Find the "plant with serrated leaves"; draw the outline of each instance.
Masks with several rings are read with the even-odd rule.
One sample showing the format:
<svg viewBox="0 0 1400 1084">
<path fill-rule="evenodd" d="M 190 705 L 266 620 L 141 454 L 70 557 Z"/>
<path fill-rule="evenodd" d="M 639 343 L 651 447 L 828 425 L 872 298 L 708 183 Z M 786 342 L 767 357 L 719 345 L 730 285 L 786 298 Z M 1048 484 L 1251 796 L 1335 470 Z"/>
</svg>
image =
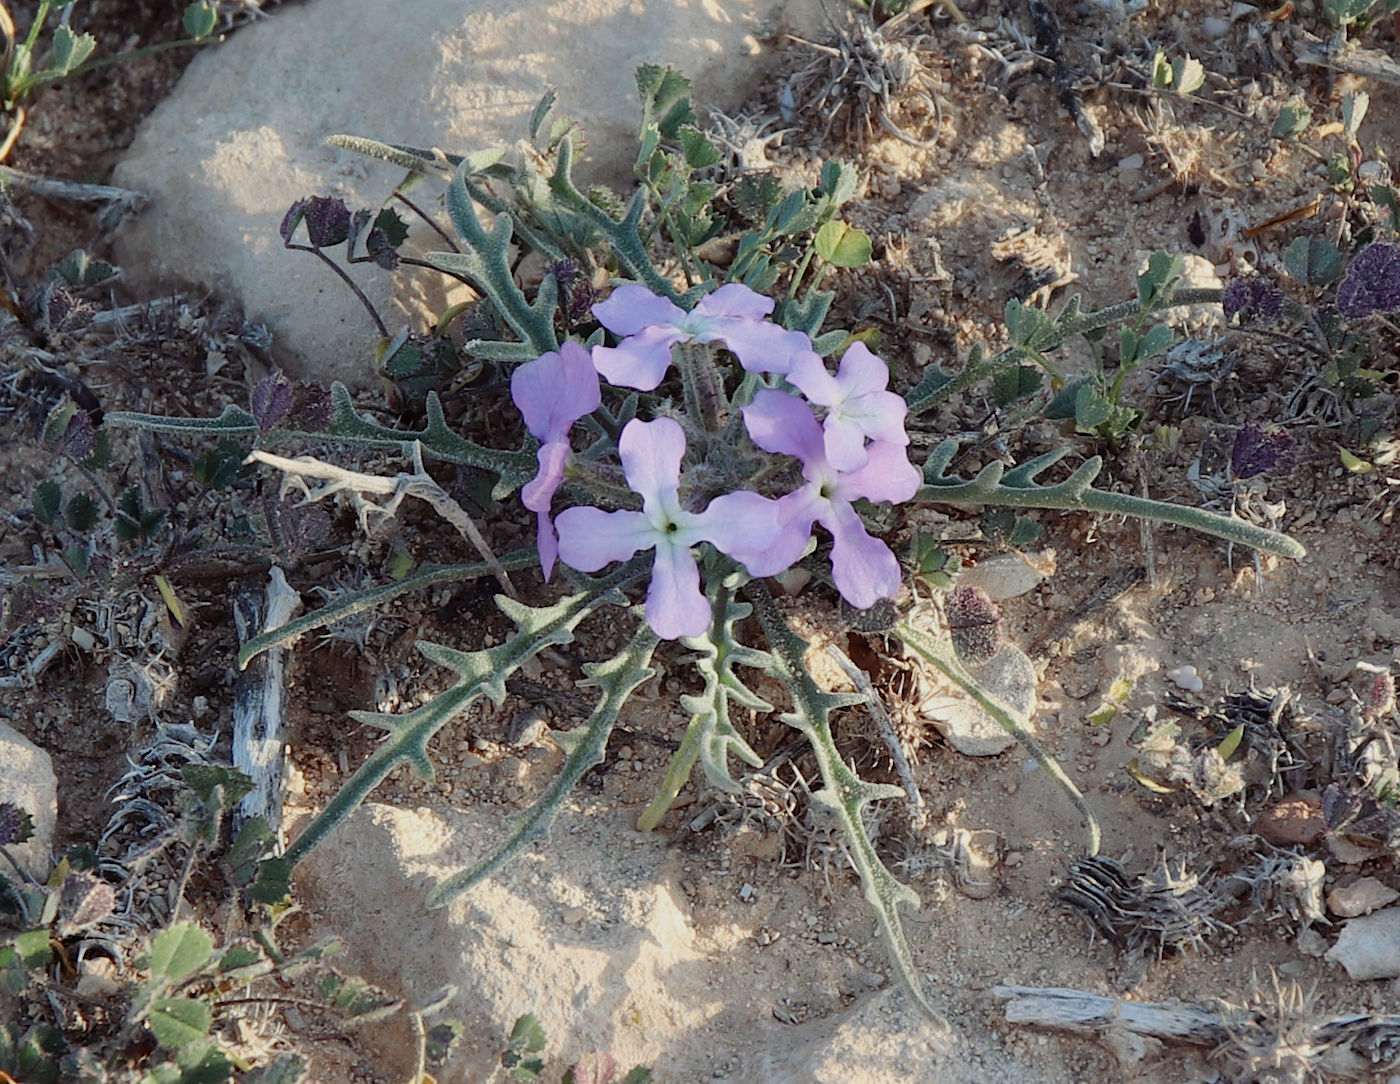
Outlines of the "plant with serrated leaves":
<svg viewBox="0 0 1400 1084">
<path fill-rule="evenodd" d="M 23 1084 L 75 1081 L 91 1084 L 213 1084 L 237 1078 L 249 1084 L 293 1084 L 308 1079 L 305 1058 L 286 1053 L 255 1069 L 216 1038 L 219 1030 L 243 1006 L 281 999 L 284 986 L 304 973 L 315 971 L 304 1006 L 328 1012 L 347 1022 L 378 1020 L 405 1009 L 403 1002 L 331 968 L 327 962 L 342 946 L 330 940 L 289 955 L 275 940 L 277 921 L 288 912 L 285 867 L 271 857 L 271 833 L 261 817 L 247 820 L 220 865 L 233 886 L 243 888 L 250 903 L 268 906 L 271 920 L 251 935 L 218 949 L 212 936 L 193 922 L 176 922 L 147 936 L 135 933 L 134 889 L 158 853 L 180 844 L 186 849 L 173 908 L 177 908 L 190 873 L 220 839 L 220 824 L 252 786 L 245 775 L 218 765 L 188 764 L 180 771 L 186 787 L 176 824 L 117 861 L 84 846 L 73 846 L 43 883 L 16 861 L 9 847 L 26 842 L 34 832 L 29 814 L 11 802 L 0 802 L 0 854 L 11 867 L 0 879 L 0 985 L 21 1011 L 14 1020 L 0 1021 L 0 1073 Z M 447 1002 L 446 995 L 410 1012 L 420 1055 L 419 1080 L 429 1064 L 441 1064 L 462 1028 L 457 1021 L 424 1022 Z M 80 992 L 74 964 L 100 955 L 120 962 L 119 977 L 97 999 Z M 85 1013 L 44 1022 L 45 995 L 87 1006 Z"/>
<path fill-rule="evenodd" d="M 360 140 L 337 140 L 419 171 L 453 170 L 444 202 L 456 233 L 455 251 L 428 254 L 425 262 L 471 281 L 500 325 L 501 337 L 464 343 L 466 354 L 511 366 L 511 396 L 529 432 L 519 449 L 493 449 L 453 431 L 436 392 L 425 394 L 422 427 L 389 425 L 357 410 L 343 385 L 331 387 L 329 414 L 315 422 L 289 411 L 258 417 L 231 405 L 215 420 L 114 413 L 109 421 L 170 434 L 254 441 L 254 460 L 275 466 L 308 503 L 343 494 L 353 501 L 362 523 L 394 515 L 409 496 L 429 502 L 483 555 L 474 563 L 430 567 L 392 584 L 340 600 L 245 643 L 238 663 L 410 591 L 493 575 L 504 588 L 495 603 L 515 628 L 493 646 L 469 651 L 420 642 L 422 656 L 457 675 L 449 689 L 406 714 L 353 713 L 386 736 L 282 856 L 287 868 L 303 860 L 401 763 L 432 779 L 428 746 L 437 732 L 483 697 L 501 704 L 509 677 L 548 648 L 572 642 L 583 620 L 609 606 L 636 629 L 614 657 L 582 665 L 597 704 L 581 727 L 553 735 L 566 755 L 554 781 L 473 866 L 446 876 L 428 895 L 436 907 L 469 890 L 547 831 L 576 782 L 598 762 L 631 694 L 657 672 L 652 660 L 663 640 L 680 641 L 703 686 L 681 701 L 692 719 L 642 827 L 659 825 L 697 762 L 711 786 L 738 793 L 732 762 L 760 765 L 734 709 L 774 714 L 803 737 L 817 771 L 811 797 L 836 823 L 899 974 L 915 1001 L 935 1020 L 901 927 L 900 904 L 918 906 L 918 896 L 885 866 L 866 826 L 871 804 L 905 795 L 898 786 L 860 779 L 836 747 L 833 718 L 867 699 L 818 687 L 803 660 L 807 645 L 788 625 L 766 581 L 800 563 L 855 608 L 889 610 L 883 626 L 960 688 L 1027 747 L 1081 811 L 1089 854 L 1099 847 L 1098 821 L 1078 789 L 1028 731 L 1025 719 L 983 688 L 971 671 L 999 648 L 995 615 L 974 595 L 951 597 L 956 636 L 931 633 L 892 610 L 905 576 L 896 555 L 862 518 L 929 504 L 1008 508 L 1007 538 L 1019 538 L 1016 511 L 1035 508 L 1135 516 L 1185 525 L 1242 544 L 1297 558 L 1303 547 L 1276 532 L 1213 513 L 1095 489 L 1099 457 L 1060 471 L 1068 446 L 1010 468 L 994 460 L 969 479 L 948 474 L 958 441 L 941 442 L 918 468 L 909 462 L 905 418 L 1030 361 L 1053 374 L 1049 354 L 1070 338 L 1129 324 L 1137 360 L 1154 349 L 1153 315 L 1174 305 L 1219 299 L 1219 293 L 1177 290 L 1174 261 L 1155 257 L 1134 301 L 1097 312 L 1082 312 L 1077 300 L 1056 317 L 1018 304 L 1007 309 L 1012 346 L 988 360 L 977 351 L 956 375 L 931 369 L 903 397 L 887 390 L 888 368 L 864 341 L 838 329 L 821 333 L 833 296 L 816 288 L 804 251 L 834 265 L 818 235 L 855 188 L 852 168 L 828 164 L 818 188 L 772 199 L 726 269 L 704 261 L 698 246 L 712 231 L 690 184 L 705 154 L 678 75 L 649 68 L 640 73 L 645 122 L 637 193 L 626 203 L 583 194 L 571 177 L 576 135 L 535 118 L 527 164 L 508 167 L 500 154 L 457 157 Z M 431 478 L 427 460 L 490 473 L 496 501 L 517 492 L 536 520 L 536 546 L 495 556 L 464 510 Z M 572 311 L 559 275 L 547 275 L 529 292 L 514 277 L 518 244 L 555 259 L 593 260 L 623 280 L 583 315 Z M 287 458 L 263 450 L 273 442 L 403 449 L 413 465 L 393 479 L 359 473 L 306 456 Z M 558 587 L 545 601 L 524 602 L 509 576 L 536 565 Z M 915 570 L 927 586 L 951 582 L 949 561 L 920 541 Z M 755 690 L 755 671 L 775 678 L 781 697 Z M 777 303 L 755 284 L 785 293 Z"/>
<path fill-rule="evenodd" d="M 509 1036 L 509 1046 L 500 1054 L 499 1069 L 506 1080 L 532 1082 L 541 1080 L 547 1066 L 543 1053 L 547 1045 L 547 1037 L 535 1014 L 526 1014 L 516 1019 Z M 605 1050 L 593 1050 L 579 1057 L 564 1073 L 561 1084 L 651 1084 L 653 1077 L 649 1069 L 638 1065 L 622 1076 L 614 1058 Z"/>
<path fill-rule="evenodd" d="M 9 128 L 0 145 L 0 162 L 7 158 L 25 123 L 25 101 L 42 88 L 117 64 L 176 48 L 202 45 L 211 40 L 218 20 L 217 5 L 203 0 L 187 5 L 182 16 L 182 28 L 188 37 L 125 51 L 106 57 L 93 57 L 98 43 L 93 34 L 77 32 L 70 27 L 74 0 L 39 0 L 26 34 L 21 38 L 7 5 L 0 1 L 0 108 L 8 114 Z M 61 12 L 56 25 L 48 26 L 51 17 Z"/>
</svg>

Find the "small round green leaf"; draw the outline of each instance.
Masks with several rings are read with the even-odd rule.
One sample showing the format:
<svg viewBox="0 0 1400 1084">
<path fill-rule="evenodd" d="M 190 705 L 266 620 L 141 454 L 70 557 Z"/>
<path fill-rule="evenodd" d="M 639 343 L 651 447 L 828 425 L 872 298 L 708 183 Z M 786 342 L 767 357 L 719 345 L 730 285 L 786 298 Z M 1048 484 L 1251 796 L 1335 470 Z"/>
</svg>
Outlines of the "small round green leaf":
<svg viewBox="0 0 1400 1084">
<path fill-rule="evenodd" d="M 859 267 L 869 262 L 872 252 L 872 246 L 869 236 L 863 231 L 840 220 L 832 220 L 822 225 L 817 231 L 814 241 L 816 250 L 822 259 L 836 267 L 847 268 Z"/>
</svg>

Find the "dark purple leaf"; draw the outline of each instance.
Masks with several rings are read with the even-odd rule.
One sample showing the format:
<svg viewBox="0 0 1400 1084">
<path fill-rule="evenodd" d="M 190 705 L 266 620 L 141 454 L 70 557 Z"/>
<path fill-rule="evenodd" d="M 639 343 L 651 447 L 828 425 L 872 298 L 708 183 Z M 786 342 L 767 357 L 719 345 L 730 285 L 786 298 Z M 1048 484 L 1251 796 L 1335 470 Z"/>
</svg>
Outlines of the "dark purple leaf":
<svg viewBox="0 0 1400 1084">
<path fill-rule="evenodd" d="M 290 382 L 279 372 L 274 371 L 264 378 L 256 385 L 251 394 L 251 411 L 261 431 L 265 432 L 275 427 L 291 410 L 293 403 L 293 391 Z"/>
<path fill-rule="evenodd" d="M 1234 280 L 1224 289 L 1222 303 L 1227 322 L 1238 313 L 1241 324 L 1275 321 L 1282 314 L 1284 294 L 1275 286 L 1258 276 Z"/>
<path fill-rule="evenodd" d="M 84 460 L 92 456 L 96 448 L 96 434 L 91 415 L 85 410 L 79 409 L 70 418 L 63 437 L 63 441 L 65 452 L 77 460 Z"/>
<path fill-rule="evenodd" d="M 292 237 L 305 215 L 309 200 L 303 199 L 293 203 L 284 216 L 279 228 L 279 232 L 285 243 L 290 243 Z"/>
<path fill-rule="evenodd" d="M 997 654 L 1002 645 L 1003 631 L 1001 616 L 997 607 L 980 588 L 960 586 L 954 588 L 948 595 L 945 606 L 953 647 L 960 659 L 966 663 L 975 664 L 985 662 Z"/>
<path fill-rule="evenodd" d="M 371 230 L 366 240 L 366 251 L 373 258 L 375 263 L 386 270 L 394 270 L 398 267 L 400 259 L 396 249 L 389 239 L 389 235 L 383 230 L 376 227 Z"/>
<path fill-rule="evenodd" d="M 13 803 L 0 801 L 0 846 L 22 844 L 32 837 L 34 830 L 33 820 L 30 814 Z"/>
<path fill-rule="evenodd" d="M 1370 245 L 1353 259 L 1339 288 L 1337 298 L 1338 309 L 1344 317 L 1355 319 L 1365 317 L 1377 312 L 1389 312 L 1400 310 L 1400 245 L 1378 242 Z"/>
<path fill-rule="evenodd" d="M 1231 452 L 1231 476 L 1237 480 L 1244 480 L 1268 472 L 1285 476 L 1297 466 L 1297 451 L 1295 439 L 1284 428 L 1265 427 L 1251 421 L 1236 432 Z"/>
<path fill-rule="evenodd" d="M 314 248 L 332 247 L 346 241 L 350 235 L 351 215 L 343 199 L 317 196 L 308 200 L 304 215 L 309 241 Z"/>
<path fill-rule="evenodd" d="M 267 507 L 268 523 L 273 542 L 278 551 L 294 558 L 304 554 L 323 541 L 330 534 L 331 522 L 329 514 L 319 504 L 304 504 L 292 497 L 275 502 L 269 501 Z"/>
</svg>

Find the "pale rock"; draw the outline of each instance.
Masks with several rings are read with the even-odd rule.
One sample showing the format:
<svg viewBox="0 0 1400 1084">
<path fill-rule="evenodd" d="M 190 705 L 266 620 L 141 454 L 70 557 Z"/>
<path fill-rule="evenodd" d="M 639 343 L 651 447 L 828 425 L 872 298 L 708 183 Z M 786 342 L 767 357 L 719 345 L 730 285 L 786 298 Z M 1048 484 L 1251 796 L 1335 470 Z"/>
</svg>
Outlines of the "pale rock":
<svg viewBox="0 0 1400 1084">
<path fill-rule="evenodd" d="M 1189 692 L 1201 692 L 1204 687 L 1204 682 L 1193 665 L 1183 665 L 1166 671 L 1166 678 L 1180 688 Z"/>
<path fill-rule="evenodd" d="M 42 883 L 46 881 L 52 869 L 51 853 L 58 809 L 57 782 L 50 756 L 4 722 L 0 720 L 0 800 L 10 801 L 29 813 L 33 819 L 34 833 L 28 843 L 7 847 L 8 851 L 28 873 Z"/>
<path fill-rule="evenodd" d="M 982 590 L 992 602 L 998 602 L 1026 594 L 1047 577 L 1055 574 L 1056 556 L 1052 548 L 1037 554 L 1022 554 L 1018 552 L 996 555 L 979 561 L 975 566 L 962 569 L 958 574 L 957 581 L 958 587 L 972 587 Z"/>
<path fill-rule="evenodd" d="M 1372 914 L 1352 919 L 1345 924 L 1337 941 L 1324 957 L 1330 961 L 1341 964 L 1354 981 L 1400 977 L 1400 907 L 1391 907 Z"/>
<path fill-rule="evenodd" d="M 1369 914 L 1400 899 L 1400 893 L 1372 876 L 1366 876 L 1347 885 L 1334 887 L 1327 895 L 1328 910 L 1338 917 L 1350 919 Z"/>
<path fill-rule="evenodd" d="M 143 124 L 113 182 L 151 195 L 153 203 L 118 235 L 116 255 L 130 283 L 147 296 L 182 287 L 206 288 L 240 299 L 249 318 L 270 325 L 279 362 L 298 375 L 368 385 L 377 330 L 352 293 L 312 255 L 284 250 L 278 227 L 290 204 L 310 195 L 338 196 L 354 207 L 378 207 L 403 178 L 403 169 L 324 145 L 337 132 L 462 153 L 515 144 L 527 135 L 528 118 L 548 86 L 558 87 L 557 111 L 583 124 L 590 159 L 579 171 L 580 180 L 629 184 L 639 114 L 634 72 L 643 63 L 669 64 L 693 79 L 695 104 L 734 111 L 765 76 L 770 58 L 751 55 L 754 41 L 787 28 L 788 7 L 798 30 L 814 30 L 821 13 L 809 0 L 708 0 L 704 3 L 591 0 L 316 0 L 284 7 L 196 57 L 176 88 Z M 417 268 L 394 274 L 363 263 L 347 269 L 394 331 L 408 322 L 422 328 L 444 305 L 444 276 Z"/>
</svg>

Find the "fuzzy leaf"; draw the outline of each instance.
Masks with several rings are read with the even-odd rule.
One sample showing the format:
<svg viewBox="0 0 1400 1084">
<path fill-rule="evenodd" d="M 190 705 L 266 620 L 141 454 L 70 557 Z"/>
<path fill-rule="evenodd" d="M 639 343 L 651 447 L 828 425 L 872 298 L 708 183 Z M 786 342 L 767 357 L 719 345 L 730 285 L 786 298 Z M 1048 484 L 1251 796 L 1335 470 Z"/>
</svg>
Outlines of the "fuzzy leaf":
<svg viewBox="0 0 1400 1084">
<path fill-rule="evenodd" d="M 1271 130 L 1271 136 L 1276 139 L 1283 140 L 1295 137 L 1305 131 L 1312 121 L 1312 112 L 1304 100 L 1300 97 L 1290 100 L 1281 107 Z"/>
<path fill-rule="evenodd" d="M 32 500 L 34 515 L 39 522 L 45 525 L 52 525 L 58 513 L 61 503 L 61 488 L 58 482 L 52 480 L 48 480 L 41 483 L 36 487 Z"/>
<path fill-rule="evenodd" d="M 180 998 L 170 999 L 155 1000 L 149 1019 L 149 1025 L 158 1042 L 170 1049 L 178 1049 L 205 1038 L 212 1024 L 212 1011 L 207 1003 L 197 1000 Z"/>
<path fill-rule="evenodd" d="M 1298 237 L 1290 244 L 1284 255 L 1285 266 L 1293 277 L 1308 286 L 1323 286 L 1335 281 L 1341 274 L 1341 253 L 1333 243 L 1322 237 Z"/>
<path fill-rule="evenodd" d="M 208 965 L 212 957 L 213 941 L 209 934 L 191 922 L 181 922 L 167 928 L 156 935 L 151 944 L 148 966 L 154 975 L 172 983 L 178 982 Z"/>
</svg>

